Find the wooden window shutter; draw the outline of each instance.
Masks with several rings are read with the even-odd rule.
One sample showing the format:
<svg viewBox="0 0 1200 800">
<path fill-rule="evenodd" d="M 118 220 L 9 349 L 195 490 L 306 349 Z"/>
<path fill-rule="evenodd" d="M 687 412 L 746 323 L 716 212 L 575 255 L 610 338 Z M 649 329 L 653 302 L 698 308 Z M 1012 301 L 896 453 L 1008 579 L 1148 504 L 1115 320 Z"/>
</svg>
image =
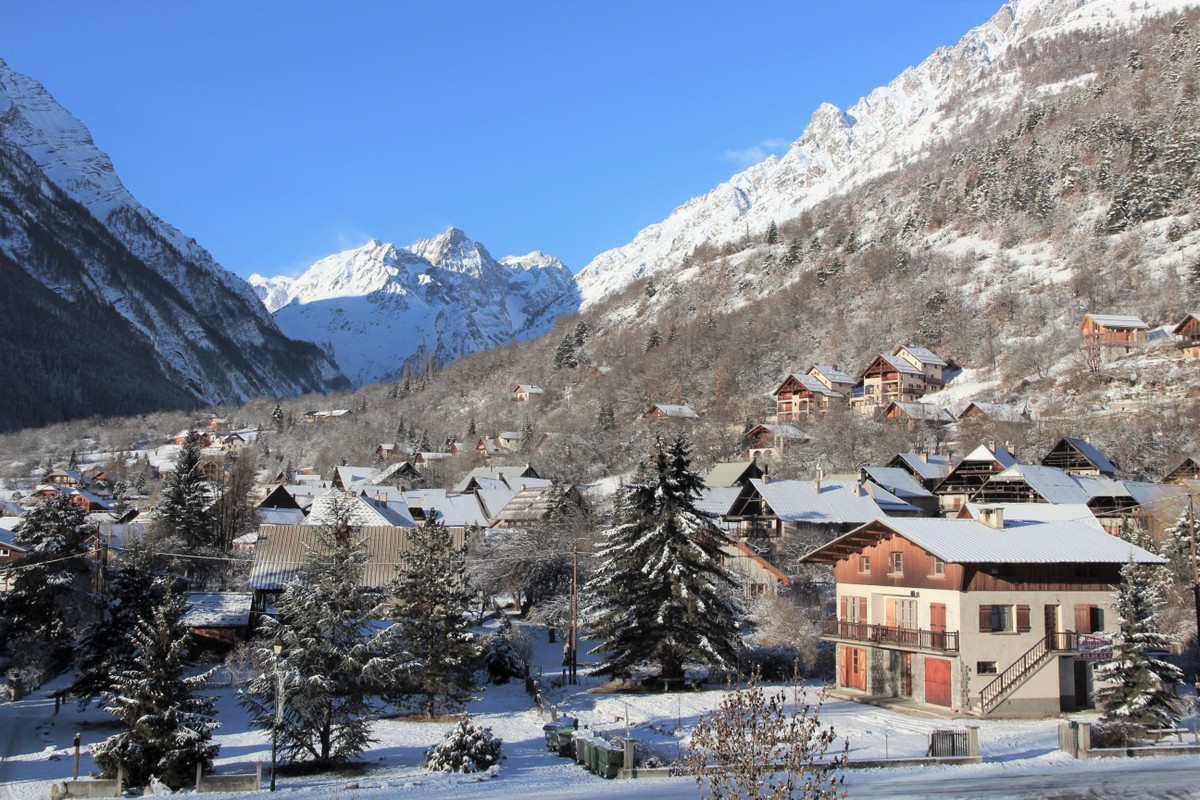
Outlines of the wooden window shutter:
<svg viewBox="0 0 1200 800">
<path fill-rule="evenodd" d="M 847 612 L 848 608 L 848 598 L 844 596 L 840 598 L 840 619 L 846 622 L 849 618 Z"/>
<path fill-rule="evenodd" d="M 1024 633 L 1031 631 L 1030 616 L 1030 606 L 1026 605 L 1018 605 L 1016 608 L 1016 624 L 1018 633 Z"/>
<path fill-rule="evenodd" d="M 1075 630 L 1079 633 L 1092 633 L 1091 624 L 1091 606 L 1077 604 L 1075 607 Z"/>
<path fill-rule="evenodd" d="M 858 621 L 861 623 L 867 623 L 867 597 L 858 597 L 859 615 Z"/>
<path fill-rule="evenodd" d="M 992 605 L 981 605 L 979 609 L 979 632 L 992 632 Z"/>
</svg>

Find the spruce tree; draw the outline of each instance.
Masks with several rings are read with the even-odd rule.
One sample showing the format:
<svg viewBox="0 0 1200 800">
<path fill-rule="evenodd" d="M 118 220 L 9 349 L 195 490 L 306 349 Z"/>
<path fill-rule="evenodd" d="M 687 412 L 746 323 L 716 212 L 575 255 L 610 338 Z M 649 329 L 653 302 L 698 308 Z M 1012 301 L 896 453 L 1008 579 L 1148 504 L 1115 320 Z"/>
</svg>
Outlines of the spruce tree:
<svg viewBox="0 0 1200 800">
<path fill-rule="evenodd" d="M 10 639 L 49 648 L 57 661 L 65 656 L 81 618 L 82 602 L 87 590 L 86 577 L 90 569 L 85 559 L 86 538 L 90 532 L 83 510 L 62 493 L 57 492 L 42 501 L 24 516 L 14 530 L 13 543 L 26 551 L 26 556 L 13 571 L 11 590 L 3 597 L 3 606 L 10 625 Z M 19 661 L 27 653 L 19 652 L 22 648 L 10 648 Z"/>
<path fill-rule="evenodd" d="M 478 645 L 470 630 L 467 613 L 472 597 L 467 575 L 464 550 L 455 546 L 451 534 L 442 523 L 428 518 L 422 525 L 410 531 L 408 548 L 399 557 L 399 573 L 390 588 L 390 597 L 386 607 L 394 622 L 380 637 L 381 653 L 390 665 L 382 695 L 393 704 L 411 706 L 430 717 L 461 708 L 468 698 Z"/>
<path fill-rule="evenodd" d="M 556 369 L 575 369 L 578 365 L 576 350 L 575 337 L 570 333 L 566 333 L 563 337 L 555 352 L 553 364 Z"/>
<path fill-rule="evenodd" d="M 112 688 L 117 674 L 134 660 L 135 639 L 132 635 L 139 625 L 152 619 L 156 608 L 166 594 L 167 585 L 163 576 L 155 572 L 152 553 L 136 540 L 124 548 L 119 559 L 103 566 L 104 589 L 96 595 L 101 613 L 85 630 L 76 648 L 76 677 L 69 689 L 83 707 Z"/>
<path fill-rule="evenodd" d="M 1116 607 L 1119 619 L 1119 627 L 1113 638 L 1113 654 L 1111 659 L 1097 666 L 1096 677 L 1114 684 L 1099 690 L 1098 697 L 1105 707 L 1103 718 L 1105 722 L 1127 722 L 1146 728 L 1172 727 L 1181 712 L 1178 698 L 1163 688 L 1162 682 L 1180 682 L 1183 676 L 1180 668 L 1153 656 L 1154 651 L 1168 651 L 1175 643 L 1174 636 L 1158 630 L 1157 617 L 1163 602 L 1163 578 L 1161 567 L 1138 565 L 1131 560 L 1122 569 Z"/>
<path fill-rule="evenodd" d="M 207 679 L 208 673 L 188 678 L 182 676 L 192 664 L 188 654 L 192 639 L 181 622 L 187 607 L 181 595 L 169 595 L 149 620 L 143 620 L 129 633 L 131 658 L 114 676 L 111 688 L 106 691 L 107 709 L 125 726 L 124 730 L 92 748 L 96 763 L 105 777 L 115 777 L 119 765 L 123 767 L 126 785 L 132 787 L 145 786 L 154 776 L 176 790 L 194 782 L 197 765 L 209 770 L 219 749 L 212 741 L 212 731 L 217 728 L 213 698 L 194 694 Z"/>
<path fill-rule="evenodd" d="M 209 510 L 212 500 L 210 488 L 205 475 L 199 468 L 201 454 L 199 435 L 194 431 L 190 431 L 177 454 L 173 470 L 164 477 L 157 505 L 154 534 L 159 551 L 175 551 L 198 555 L 216 555 L 213 525 Z"/>
<path fill-rule="evenodd" d="M 278 733 L 281 752 L 289 760 L 312 760 L 322 764 L 341 764 L 360 754 L 371 741 L 370 730 L 374 709 L 370 701 L 375 688 L 372 676 L 372 644 L 365 628 L 374 599 L 362 586 L 366 547 L 356 528 L 349 523 L 349 505 L 337 503 L 331 524 L 314 528 L 314 541 L 297 578 L 287 585 L 275 604 L 279 619 L 264 618 L 254 656 L 261 671 L 239 698 L 257 727 L 271 732 L 275 724 L 278 679 L 283 688 L 283 715 Z M 277 657 L 273 649 L 277 643 L 282 651 Z"/>
<path fill-rule="evenodd" d="M 687 662 L 726 668 L 736 661 L 738 613 L 732 590 L 735 584 L 721 564 L 721 534 L 695 506 L 703 479 L 691 469 L 689 442 L 680 434 L 668 446 L 659 438 L 654 455 L 642 467 L 638 480 L 624 489 L 619 498 L 615 526 L 605 532 L 597 567 L 588 588 L 595 599 L 587 624 L 592 634 L 603 642 L 594 650 L 602 655 L 599 673 L 614 676 L 630 676 L 636 668 L 657 667 L 660 678 L 681 679 Z"/>
</svg>

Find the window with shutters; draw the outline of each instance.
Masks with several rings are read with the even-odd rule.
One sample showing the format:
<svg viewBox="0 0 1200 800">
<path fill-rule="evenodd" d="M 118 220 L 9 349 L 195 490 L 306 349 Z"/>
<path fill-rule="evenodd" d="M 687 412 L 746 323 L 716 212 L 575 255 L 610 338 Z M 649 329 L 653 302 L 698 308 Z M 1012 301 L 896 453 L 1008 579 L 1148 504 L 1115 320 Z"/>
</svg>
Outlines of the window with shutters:
<svg viewBox="0 0 1200 800">
<path fill-rule="evenodd" d="M 980 632 L 1007 633 L 1017 632 L 1024 633 L 1031 630 L 1030 607 L 1026 605 L 993 604 L 980 606 Z"/>
<path fill-rule="evenodd" d="M 1076 604 L 1075 609 L 1075 617 L 1076 633 L 1094 633 L 1104 630 L 1103 608 L 1093 605 Z"/>
<path fill-rule="evenodd" d="M 890 553 L 889 566 L 889 574 L 895 576 L 903 575 L 903 553 L 898 551 L 894 551 Z"/>
<path fill-rule="evenodd" d="M 861 574 L 869 574 L 871 570 L 871 560 L 870 556 L 862 555 L 858 555 L 858 572 Z"/>
<path fill-rule="evenodd" d="M 841 599 L 841 620 L 856 623 L 867 623 L 867 598 L 858 596 L 843 596 Z"/>
</svg>

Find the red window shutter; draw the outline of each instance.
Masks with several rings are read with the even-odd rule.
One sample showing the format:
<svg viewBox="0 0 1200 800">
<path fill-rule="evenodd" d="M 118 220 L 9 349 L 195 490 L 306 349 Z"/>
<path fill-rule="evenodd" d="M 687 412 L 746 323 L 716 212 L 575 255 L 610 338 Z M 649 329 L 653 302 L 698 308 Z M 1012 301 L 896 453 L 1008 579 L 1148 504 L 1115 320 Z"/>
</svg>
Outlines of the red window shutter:
<svg viewBox="0 0 1200 800">
<path fill-rule="evenodd" d="M 981 605 L 979 608 L 979 632 L 992 632 L 992 605 Z"/>
<path fill-rule="evenodd" d="M 848 598 L 844 596 L 840 600 L 840 620 L 846 621 L 849 619 L 847 611 L 848 607 Z"/>
<path fill-rule="evenodd" d="M 1030 607 L 1027 605 L 1018 605 L 1016 611 L 1016 618 L 1017 632 L 1023 633 L 1031 631 L 1030 616 Z"/>
<path fill-rule="evenodd" d="M 1091 606 L 1087 605 L 1075 605 L 1075 630 L 1079 633 L 1092 633 L 1091 622 Z"/>
<path fill-rule="evenodd" d="M 859 616 L 858 621 L 861 623 L 867 623 L 867 597 L 861 597 L 858 599 L 859 611 Z"/>
</svg>

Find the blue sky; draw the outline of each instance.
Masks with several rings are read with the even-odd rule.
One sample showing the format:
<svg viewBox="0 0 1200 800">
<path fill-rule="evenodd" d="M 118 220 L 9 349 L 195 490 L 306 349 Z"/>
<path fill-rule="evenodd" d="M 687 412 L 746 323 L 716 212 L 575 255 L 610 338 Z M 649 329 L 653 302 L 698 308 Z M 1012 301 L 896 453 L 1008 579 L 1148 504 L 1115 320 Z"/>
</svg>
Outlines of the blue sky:
<svg viewBox="0 0 1200 800">
<path fill-rule="evenodd" d="M 0 56 L 14 69 L 34 77 L 88 126 L 129 189 L 150 209 L 207 247 L 221 263 L 238 274 L 295 274 L 317 259 L 375 238 L 403 245 L 455 225 L 498 256 L 544 250 L 578 271 L 597 253 L 629 242 L 637 231 L 798 137 L 821 101 L 844 107 L 992 16 L 1001 0 L 719 2 L 659 0 L 584 2 L 303 2 L 299 1 L 113 2 L 40 0 L 0 3 Z"/>
</svg>

